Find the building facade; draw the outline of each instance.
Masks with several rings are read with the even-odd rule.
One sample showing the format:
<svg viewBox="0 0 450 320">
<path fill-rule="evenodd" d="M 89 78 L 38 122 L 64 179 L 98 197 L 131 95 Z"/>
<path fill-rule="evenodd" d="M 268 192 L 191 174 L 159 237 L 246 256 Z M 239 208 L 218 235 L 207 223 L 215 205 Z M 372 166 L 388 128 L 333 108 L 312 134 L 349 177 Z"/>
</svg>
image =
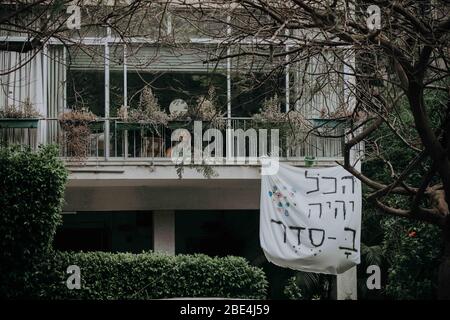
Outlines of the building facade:
<svg viewBox="0 0 450 320">
<path fill-rule="evenodd" d="M 57 233 L 55 246 L 62 250 L 94 250 L 140 252 L 144 250 L 164 251 L 170 253 L 204 253 L 212 255 L 236 254 L 246 257 L 253 263 L 261 264 L 264 259 L 259 244 L 260 163 L 249 161 L 251 157 L 262 153 L 261 140 L 273 139 L 270 129 L 279 129 L 279 159 L 297 166 L 331 166 L 342 159 L 345 122 L 335 120 L 338 110 L 351 110 L 352 106 L 348 84 L 352 79 L 346 78 L 344 59 L 350 59 L 325 47 L 304 59 L 289 54 L 296 46 L 295 37 L 279 40 L 262 32 L 251 37 L 243 37 L 233 45 L 228 42 L 246 21 L 246 12 L 213 9 L 224 19 L 199 18 L 192 7 L 175 6 L 164 12 L 164 6 L 156 6 L 148 12 L 136 13 L 129 21 L 135 25 L 125 37 L 117 25 L 89 26 L 95 7 L 81 7 L 81 29 L 66 30 L 63 36 L 49 35 L 41 47 L 31 50 L 12 50 L 13 45 L 29 43 L 31 37 L 23 30 L 2 31 L 1 42 L 8 44 L 0 53 L 1 80 L 0 107 L 32 105 L 39 113 L 35 122 L 17 124 L 2 122 L 1 133 L 2 144 L 27 144 L 34 148 L 41 144 L 57 144 L 70 173 L 63 212 L 63 224 Z M 193 119 L 148 125 L 128 120 L 121 112 L 141 109 L 144 88 L 150 88 L 161 110 L 169 116 L 175 112 L 198 107 L 200 99 L 207 97 L 214 103 L 219 121 L 207 121 L 201 130 L 202 138 L 209 138 L 207 129 L 218 128 L 223 134 L 223 139 L 202 139 L 197 147 L 204 149 L 210 142 L 216 147 L 214 156 L 225 160 L 211 164 L 174 164 L 168 152 L 180 141 L 171 139 L 174 131 L 181 128 L 193 133 Z M 82 147 L 84 154 L 80 157 L 73 152 L 69 134 L 61 122 L 61 115 L 74 110 L 88 110 L 94 114 Z M 308 123 L 292 137 L 286 126 L 257 119 L 270 106 L 278 107 L 280 114 L 295 114 Z M 256 142 L 236 137 L 228 129 L 268 129 L 269 136 L 257 135 Z M 276 52 L 270 57 L 256 53 Z"/>
</svg>

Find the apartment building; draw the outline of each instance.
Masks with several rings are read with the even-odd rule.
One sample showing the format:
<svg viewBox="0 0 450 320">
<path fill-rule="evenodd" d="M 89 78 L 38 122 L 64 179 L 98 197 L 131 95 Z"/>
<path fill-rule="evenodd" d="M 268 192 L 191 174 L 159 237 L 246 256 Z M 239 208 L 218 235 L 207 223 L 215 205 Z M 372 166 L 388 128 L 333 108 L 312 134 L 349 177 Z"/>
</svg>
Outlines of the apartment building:
<svg viewBox="0 0 450 320">
<path fill-rule="evenodd" d="M 64 37 L 49 34 L 38 48 L 18 51 L 30 43 L 29 31 L 2 28 L 0 59 L 0 107 L 32 105 L 40 115 L 26 119 L 0 119 L 1 142 L 5 144 L 20 143 L 36 148 L 40 144 L 57 144 L 70 173 L 63 212 L 63 223 L 57 234 L 55 246 L 62 250 L 95 250 L 139 252 L 143 250 L 164 251 L 170 253 L 204 253 L 212 255 L 232 254 L 247 257 L 252 263 L 260 264 L 264 261 L 259 242 L 260 163 L 249 161 L 252 155 L 261 154 L 261 139 L 271 139 L 270 129 L 279 128 L 268 121 L 257 121 L 257 115 L 272 102 L 284 114 L 295 111 L 316 130 L 297 130 L 296 144 L 280 130 L 279 159 L 297 166 L 330 166 L 342 159 L 345 122 L 323 117 L 343 108 L 351 109 L 346 78 L 342 61 L 326 48 L 310 56 L 307 62 L 295 62 L 289 54 L 296 45 L 295 37 L 278 39 L 264 30 L 252 37 L 243 37 L 232 45 L 228 42 L 239 30 L 236 26 L 247 26 L 246 11 L 215 8 L 218 19 L 200 17 L 192 6 L 156 6 L 149 11 L 133 13 L 127 23 L 133 24 L 133 31 L 124 36 L 117 25 L 89 25 L 98 7 L 81 7 L 81 26 L 64 32 Z M 179 120 L 149 125 L 144 122 L 127 121 L 121 112 L 140 109 L 144 88 L 150 88 L 162 111 L 169 116 L 198 106 L 200 98 L 213 94 L 218 121 L 206 122 L 201 130 L 203 137 L 208 137 L 207 129 L 218 128 L 223 134 L 223 140 L 199 141 L 202 149 L 212 142 L 217 146 L 215 156 L 230 160 L 208 164 L 174 164 L 168 151 L 178 142 L 171 139 L 174 131 L 181 128 L 193 133 L 193 120 Z M 89 131 L 84 142 L 82 156 L 74 154 L 67 131 L 62 124 L 61 117 L 76 108 L 90 111 L 96 118 L 89 121 Z M 269 137 L 258 135 L 256 144 L 247 139 L 240 140 L 233 136 L 233 129 L 268 129 Z M 335 72 L 325 82 L 323 75 L 329 73 L 330 64 Z M 257 52 L 276 52 L 270 58 Z M 280 35 L 297 32 L 281 30 Z M 327 134 L 321 135 L 321 126 L 327 130 Z M 237 157 L 245 160 L 238 162 L 232 160 Z M 64 12 L 59 19 L 71 14 Z"/>
</svg>

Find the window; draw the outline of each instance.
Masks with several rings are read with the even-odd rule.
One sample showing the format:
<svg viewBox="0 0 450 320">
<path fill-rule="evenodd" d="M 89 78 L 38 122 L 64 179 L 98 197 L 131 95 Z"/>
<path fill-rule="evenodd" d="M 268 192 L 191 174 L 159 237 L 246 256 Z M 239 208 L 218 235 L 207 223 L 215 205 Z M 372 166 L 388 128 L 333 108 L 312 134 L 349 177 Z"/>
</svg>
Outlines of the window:
<svg viewBox="0 0 450 320">
<path fill-rule="evenodd" d="M 233 49 L 232 54 L 236 56 L 231 61 L 231 92 L 232 98 L 231 102 L 232 108 L 232 115 L 239 117 L 249 117 L 258 112 L 262 108 L 264 101 L 277 96 L 280 103 L 281 111 L 285 111 L 285 94 L 286 86 L 285 75 L 284 56 L 278 57 L 276 55 L 285 49 L 281 46 L 242 45 Z M 274 56 L 269 56 L 271 52 Z"/>
<path fill-rule="evenodd" d="M 167 112 L 171 102 L 176 99 L 182 99 L 187 102 L 189 107 L 193 106 L 199 96 L 207 94 L 210 87 L 214 87 L 219 108 L 225 109 L 226 103 L 226 75 L 220 67 L 210 64 L 204 63 L 208 58 L 205 48 L 194 48 L 190 49 L 182 48 L 173 48 L 173 49 L 150 46 L 136 48 L 131 48 L 128 60 L 127 85 L 127 89 L 129 100 L 128 104 L 132 107 L 137 106 L 141 90 L 148 85 L 152 88 L 160 104 Z"/>
<path fill-rule="evenodd" d="M 67 56 L 67 81 L 66 85 L 67 95 L 67 108 L 86 108 L 90 110 L 98 116 L 104 116 L 105 96 L 104 54 L 104 46 L 75 46 L 68 49 Z"/>
<path fill-rule="evenodd" d="M 300 111 L 308 118 L 312 118 L 333 117 L 338 109 L 345 107 L 344 94 L 343 56 L 340 52 L 328 51 L 323 51 L 319 53 L 306 54 L 297 58 L 299 60 L 293 66 L 291 73 L 293 83 L 291 95 L 293 103 L 298 111 Z"/>
<path fill-rule="evenodd" d="M 126 104 L 132 108 L 138 105 L 141 91 L 146 85 L 151 87 L 162 108 L 168 112 L 170 103 L 176 99 L 183 99 L 190 107 L 194 106 L 198 97 L 206 94 L 212 86 L 215 90 L 218 107 L 225 113 L 228 104 L 227 95 L 231 92 L 231 117 L 250 117 L 261 109 L 265 100 L 277 96 L 280 102 L 282 112 L 286 109 L 286 69 L 284 52 L 285 46 L 251 45 L 241 45 L 231 51 L 232 55 L 239 53 L 236 57 L 230 58 L 230 87 L 227 82 L 227 59 L 217 59 L 226 54 L 216 45 L 193 45 L 187 46 L 164 47 L 157 45 L 134 45 L 128 48 L 124 57 L 124 45 L 109 45 L 109 82 L 110 116 L 115 117 L 120 106 Z M 289 105 L 304 113 L 306 117 L 314 118 L 331 115 L 345 104 L 343 92 L 343 64 L 341 55 L 335 52 L 323 51 L 306 59 L 302 58 L 289 66 Z M 68 64 L 66 88 L 67 92 L 67 108 L 84 107 L 101 117 L 105 115 L 105 45 L 96 46 L 75 46 L 68 50 L 67 59 Z"/>
</svg>

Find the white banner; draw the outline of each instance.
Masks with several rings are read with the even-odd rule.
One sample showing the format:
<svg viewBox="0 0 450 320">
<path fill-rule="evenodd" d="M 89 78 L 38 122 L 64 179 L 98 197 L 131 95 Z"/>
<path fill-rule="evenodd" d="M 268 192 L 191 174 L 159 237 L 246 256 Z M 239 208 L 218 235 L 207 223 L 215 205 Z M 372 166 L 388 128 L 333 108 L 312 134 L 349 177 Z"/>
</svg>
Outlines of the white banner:
<svg viewBox="0 0 450 320">
<path fill-rule="evenodd" d="M 261 187 L 260 232 L 260 240 L 261 246 L 268 260 L 276 265 L 302 271 L 332 274 L 338 274 L 344 272 L 360 262 L 361 203 L 362 199 L 360 181 L 340 166 L 324 168 L 299 168 L 280 163 L 280 168 L 276 175 L 262 176 Z"/>
</svg>

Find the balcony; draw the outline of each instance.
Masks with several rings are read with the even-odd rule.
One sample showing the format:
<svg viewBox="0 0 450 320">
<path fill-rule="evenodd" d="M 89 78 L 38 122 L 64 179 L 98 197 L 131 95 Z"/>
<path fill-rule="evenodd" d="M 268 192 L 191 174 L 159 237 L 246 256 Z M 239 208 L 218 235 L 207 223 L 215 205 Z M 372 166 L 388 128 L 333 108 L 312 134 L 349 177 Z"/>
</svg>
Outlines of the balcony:
<svg viewBox="0 0 450 320">
<path fill-rule="evenodd" d="M 118 119 L 110 118 L 96 121 L 89 124 L 89 131 L 81 133 L 77 133 L 79 140 L 74 143 L 70 133 L 63 129 L 57 119 L 41 119 L 37 129 L 35 125 L 28 127 L 23 125 L 15 127 L 11 126 L 0 126 L 0 141 L 1 145 L 14 144 L 21 144 L 36 148 L 38 143 L 55 144 L 59 145 L 62 158 L 69 163 L 81 165 L 92 162 L 136 162 L 171 163 L 171 151 L 178 142 L 171 141 L 171 134 L 178 129 L 186 129 L 191 135 L 191 144 L 194 149 L 194 123 L 182 121 L 171 122 L 166 126 L 161 125 L 153 126 L 143 124 L 122 122 Z M 333 162 L 342 158 L 344 138 L 344 124 L 334 121 L 310 121 L 315 125 L 307 130 L 297 130 L 293 133 L 292 128 L 287 124 L 260 123 L 250 118 L 232 118 L 223 120 L 219 127 L 206 123 L 202 123 L 201 131 L 203 141 L 195 146 L 204 150 L 209 145 L 214 147 L 213 156 L 226 159 L 230 157 L 242 159 L 242 164 L 251 164 L 250 159 L 258 156 L 262 153 L 274 154 L 272 149 L 274 141 L 279 141 L 279 158 L 283 161 L 292 161 Z M 213 138 L 210 129 L 218 129 L 223 136 L 219 139 Z M 254 129 L 256 134 L 255 139 L 250 142 L 248 129 Z M 105 139 L 106 125 L 109 125 L 109 138 Z M 272 130 L 278 129 L 278 137 Z M 246 135 L 239 139 L 239 134 Z M 266 140 L 266 147 L 261 145 Z M 233 162 L 223 162 L 229 164 Z"/>
</svg>

